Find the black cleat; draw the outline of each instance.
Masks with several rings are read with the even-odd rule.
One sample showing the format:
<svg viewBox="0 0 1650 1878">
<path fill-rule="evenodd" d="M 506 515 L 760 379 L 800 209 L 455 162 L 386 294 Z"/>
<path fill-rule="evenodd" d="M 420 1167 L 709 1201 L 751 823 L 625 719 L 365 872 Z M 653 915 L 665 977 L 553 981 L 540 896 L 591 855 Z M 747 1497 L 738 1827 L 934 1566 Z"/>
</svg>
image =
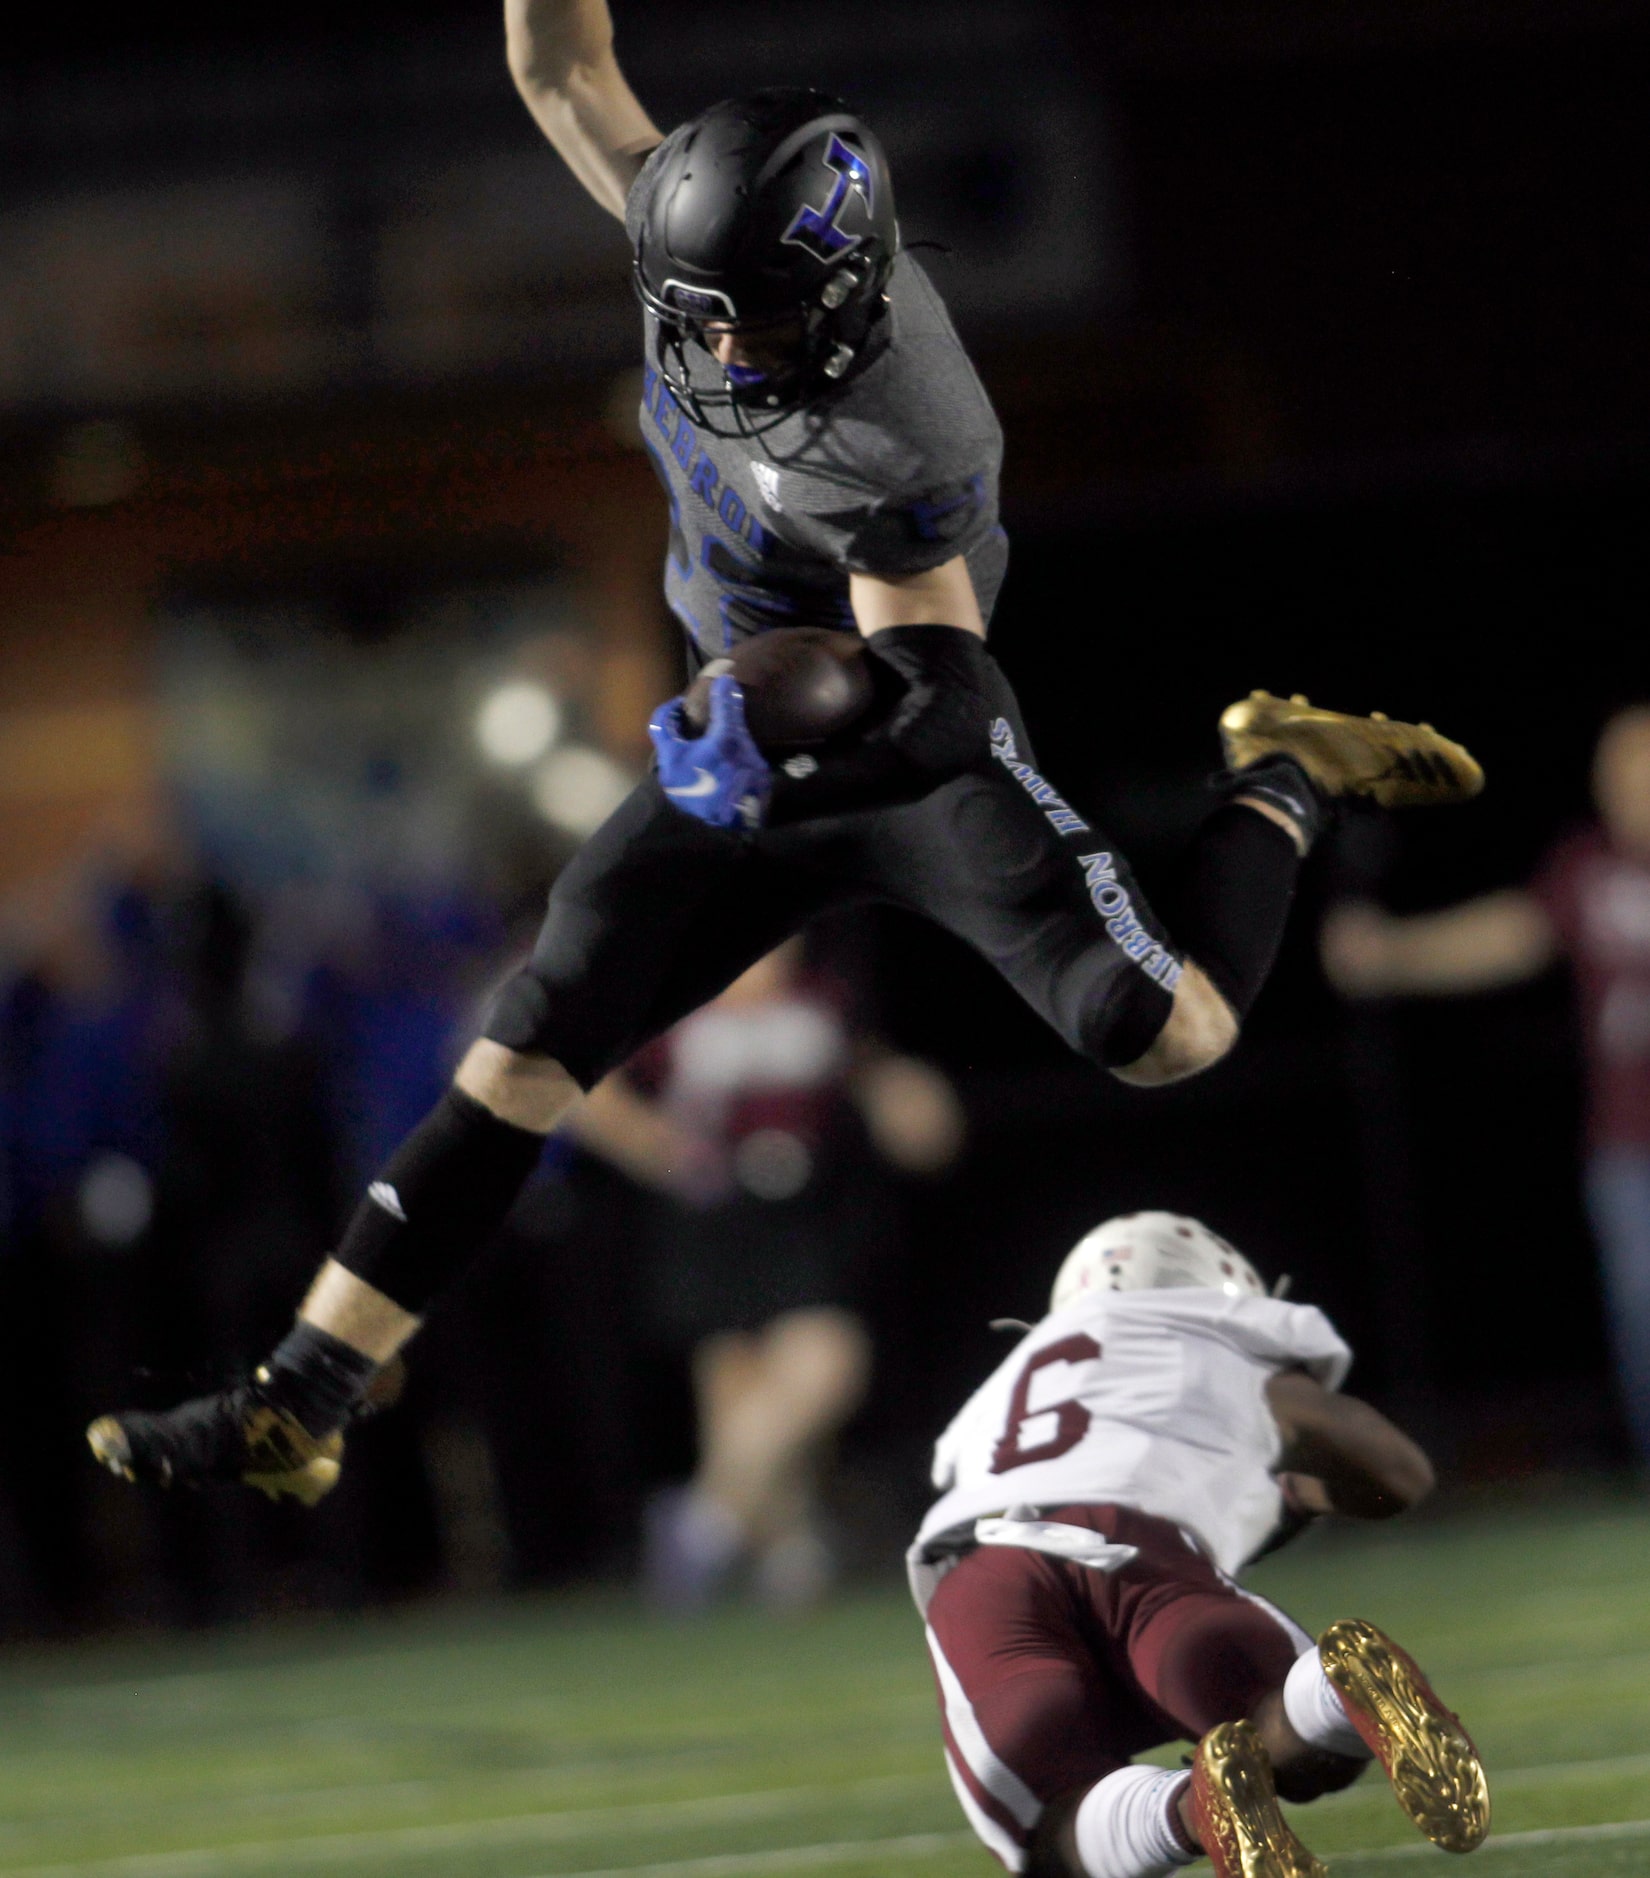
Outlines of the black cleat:
<svg viewBox="0 0 1650 1878">
<path fill-rule="evenodd" d="M 310 1507 L 318 1503 L 338 1482 L 344 1443 L 341 1432 L 313 1436 L 294 1416 L 268 1402 L 256 1381 L 157 1412 L 131 1410 L 97 1418 L 86 1431 L 93 1456 L 108 1470 L 132 1482 L 192 1486 L 237 1482 L 259 1489 L 275 1500 L 287 1495 Z"/>
</svg>

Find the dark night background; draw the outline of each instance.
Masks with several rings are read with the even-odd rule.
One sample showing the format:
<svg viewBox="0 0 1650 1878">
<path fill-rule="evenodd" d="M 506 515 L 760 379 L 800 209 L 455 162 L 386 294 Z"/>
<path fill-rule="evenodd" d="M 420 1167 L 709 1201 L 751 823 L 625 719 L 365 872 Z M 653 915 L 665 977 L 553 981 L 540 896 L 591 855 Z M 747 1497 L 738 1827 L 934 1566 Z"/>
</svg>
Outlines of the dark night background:
<svg viewBox="0 0 1650 1878">
<path fill-rule="evenodd" d="M 851 1444 L 864 1475 L 915 1503 L 926 1442 L 992 1349 L 988 1317 L 1036 1313 L 1054 1263 L 1080 1231 L 1110 1212 L 1157 1205 L 1198 1213 L 1334 1316 L 1361 1353 L 1355 1384 L 1405 1414 L 1457 1479 L 1482 1482 L 1622 1466 L 1589 1239 L 1577 1196 L 1578 1072 L 1564 975 L 1488 997 L 1347 1010 L 1321 981 L 1313 929 L 1327 899 L 1353 889 L 1414 910 L 1521 880 L 1586 809 L 1587 754 L 1608 710 L 1647 695 L 1650 234 L 1642 129 L 1650 75 L 1650 8 L 1579 1 L 1468 6 L 1124 3 L 1069 5 L 1059 26 L 1103 135 L 1121 259 L 1110 289 L 1076 319 L 989 330 L 976 347 L 1009 436 L 1003 492 L 1015 559 L 992 635 L 1036 735 L 1038 764 L 1130 853 L 1149 885 L 1196 817 L 1219 709 L 1254 686 L 1435 722 L 1481 757 L 1490 786 L 1469 809 L 1393 822 L 1354 813 L 1307 873 L 1286 954 L 1234 1059 L 1192 1085 L 1153 1096 L 1119 1090 L 1072 1062 L 977 961 L 892 916 L 876 924 L 874 999 L 888 1034 L 956 1072 L 976 1131 L 964 1172 L 913 1199 L 913 1261 L 886 1303 L 879 1384 Z M 76 137 L 40 117 L 67 72 L 113 65 L 140 87 L 172 66 L 272 57 L 348 77 L 422 34 L 479 43 L 495 29 L 490 4 L 229 9 L 38 9 L 10 28 L 2 86 L 13 195 L 74 169 Z M 503 431 L 593 409 L 600 391 L 554 371 L 452 388 L 394 382 L 248 406 L 212 400 L 132 407 L 157 472 L 193 489 L 212 466 L 285 450 L 323 454 L 347 430 L 441 459 L 460 404 Z M 39 469 L 73 410 L 60 402 L 1 412 L 0 528 L 13 551 L 51 526 Z M 593 1271 L 622 1255 L 622 1204 L 603 1175 L 573 1185 L 595 1238 L 561 1237 L 544 1309 L 603 1312 Z M 644 102 L 672 96 L 648 33 L 682 11 L 659 0 L 616 0 L 622 57 Z M 707 3 L 695 13 L 701 36 L 759 30 L 782 66 L 790 21 L 816 26 L 815 7 L 772 0 L 758 11 Z M 395 586 L 473 559 L 474 545 L 445 548 L 398 535 L 371 574 Z M 599 1462 L 547 1461 L 549 1492 L 603 1495 Z M 942 289 L 979 259 L 956 241 L 931 264 Z M 669 1450 L 667 1386 L 642 1449 Z M 131 144 L 169 161 L 163 123 Z M 589 1565 L 545 1547 L 546 1573 Z M 497 113 L 515 111 L 500 65 Z M 976 225 L 992 227 L 987 179 Z"/>
</svg>

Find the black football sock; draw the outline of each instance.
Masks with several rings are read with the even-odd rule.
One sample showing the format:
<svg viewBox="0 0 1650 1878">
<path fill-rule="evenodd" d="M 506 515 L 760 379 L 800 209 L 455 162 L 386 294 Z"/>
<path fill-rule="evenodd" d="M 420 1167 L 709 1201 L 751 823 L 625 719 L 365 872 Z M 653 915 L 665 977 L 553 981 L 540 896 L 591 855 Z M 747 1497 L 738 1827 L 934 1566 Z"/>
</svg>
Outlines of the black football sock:
<svg viewBox="0 0 1650 1878">
<path fill-rule="evenodd" d="M 1171 900 L 1171 925 L 1177 947 L 1203 970 L 1240 1019 L 1247 1016 L 1271 968 L 1281 940 L 1302 858 L 1289 832 L 1253 808 L 1230 802 L 1215 811 L 1198 831 L 1181 862 Z"/>
<path fill-rule="evenodd" d="M 396 1151 L 352 1219 L 334 1256 L 340 1264 L 412 1314 L 421 1315 L 434 1293 L 484 1246 L 504 1221 L 539 1160 L 546 1136 L 505 1122 L 459 1089 L 453 1087 Z"/>
<path fill-rule="evenodd" d="M 300 1320 L 283 1339 L 257 1377 L 260 1392 L 270 1403 L 291 1413 L 313 1435 L 319 1437 L 344 1426 L 359 1405 L 379 1366 L 368 1356 L 319 1327 Z"/>
<path fill-rule="evenodd" d="M 1268 757 L 1240 771 L 1226 771 L 1215 780 L 1229 801 L 1243 795 L 1261 800 L 1288 816 L 1300 833 L 1302 851 L 1309 852 L 1333 820 L 1333 805 L 1313 784 L 1303 767 L 1287 754 Z"/>
</svg>

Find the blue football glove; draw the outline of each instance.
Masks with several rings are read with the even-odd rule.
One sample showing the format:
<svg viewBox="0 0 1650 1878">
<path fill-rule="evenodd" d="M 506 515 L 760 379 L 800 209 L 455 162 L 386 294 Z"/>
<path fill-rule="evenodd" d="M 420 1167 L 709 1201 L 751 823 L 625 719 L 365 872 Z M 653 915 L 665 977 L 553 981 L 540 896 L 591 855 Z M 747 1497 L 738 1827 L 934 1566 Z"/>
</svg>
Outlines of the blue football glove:
<svg viewBox="0 0 1650 1878">
<path fill-rule="evenodd" d="M 711 678 L 708 724 L 702 735 L 692 735 L 683 719 L 680 696 L 658 706 L 649 724 L 649 735 L 656 750 L 659 776 L 664 793 L 676 807 L 715 827 L 732 829 L 760 827 L 773 782 L 772 771 L 747 728 L 742 688 L 731 675 Z"/>
</svg>

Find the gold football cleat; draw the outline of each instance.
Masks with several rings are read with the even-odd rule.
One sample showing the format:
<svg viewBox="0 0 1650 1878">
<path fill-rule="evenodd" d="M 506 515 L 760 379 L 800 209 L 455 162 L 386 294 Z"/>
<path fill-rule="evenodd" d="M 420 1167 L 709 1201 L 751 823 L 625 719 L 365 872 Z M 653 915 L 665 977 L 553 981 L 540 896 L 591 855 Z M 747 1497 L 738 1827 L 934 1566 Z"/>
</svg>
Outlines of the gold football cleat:
<svg viewBox="0 0 1650 1878">
<path fill-rule="evenodd" d="M 342 1433 L 334 1432 L 319 1438 L 312 1436 L 295 1418 L 266 1404 L 251 1411 L 244 1424 L 248 1465 L 241 1475 L 244 1484 L 264 1492 L 272 1501 L 291 1496 L 307 1507 L 314 1506 L 338 1484 L 344 1445 Z"/>
<path fill-rule="evenodd" d="M 1314 707 L 1303 695 L 1283 700 L 1261 689 L 1222 712 L 1220 730 L 1228 768 L 1239 772 L 1274 755 L 1292 757 L 1327 796 L 1361 795 L 1389 808 L 1446 804 L 1468 800 L 1483 789 L 1483 772 L 1473 756 L 1426 724 L 1413 725 L 1389 719 L 1378 712 L 1364 718 Z"/>
<path fill-rule="evenodd" d="M 125 1432 L 114 1415 L 104 1415 L 94 1420 L 87 1428 L 86 1437 L 96 1462 L 107 1470 L 134 1484 L 137 1478 Z"/>
<path fill-rule="evenodd" d="M 93 1457 L 109 1471 L 130 1482 L 147 1482 L 163 1486 L 237 1480 L 277 1500 L 288 1496 L 311 1508 L 335 1487 L 340 1477 L 344 1442 L 341 1432 L 315 1437 L 289 1414 L 238 1390 L 217 1398 L 206 1398 L 160 1414 L 133 1412 L 98 1417 L 86 1430 Z"/>
<path fill-rule="evenodd" d="M 1466 1854 L 1481 1845 L 1489 1832 L 1490 1803 L 1486 1776 L 1472 1741 L 1456 1716 L 1441 1703 L 1419 1668 L 1401 1648 L 1368 1622 L 1341 1619 L 1326 1630 L 1317 1645 L 1324 1670 L 1360 1736 L 1381 1761 L 1400 1806 L 1419 1830 L 1444 1851 Z"/>
<path fill-rule="evenodd" d="M 1326 1867 L 1300 1841 L 1282 1815 L 1277 1798 L 1271 1765 L 1258 1731 L 1250 1721 L 1220 1723 L 1201 1738 L 1193 1763 L 1191 1797 L 1192 1823 L 1217 1878 L 1326 1878 Z"/>
</svg>

